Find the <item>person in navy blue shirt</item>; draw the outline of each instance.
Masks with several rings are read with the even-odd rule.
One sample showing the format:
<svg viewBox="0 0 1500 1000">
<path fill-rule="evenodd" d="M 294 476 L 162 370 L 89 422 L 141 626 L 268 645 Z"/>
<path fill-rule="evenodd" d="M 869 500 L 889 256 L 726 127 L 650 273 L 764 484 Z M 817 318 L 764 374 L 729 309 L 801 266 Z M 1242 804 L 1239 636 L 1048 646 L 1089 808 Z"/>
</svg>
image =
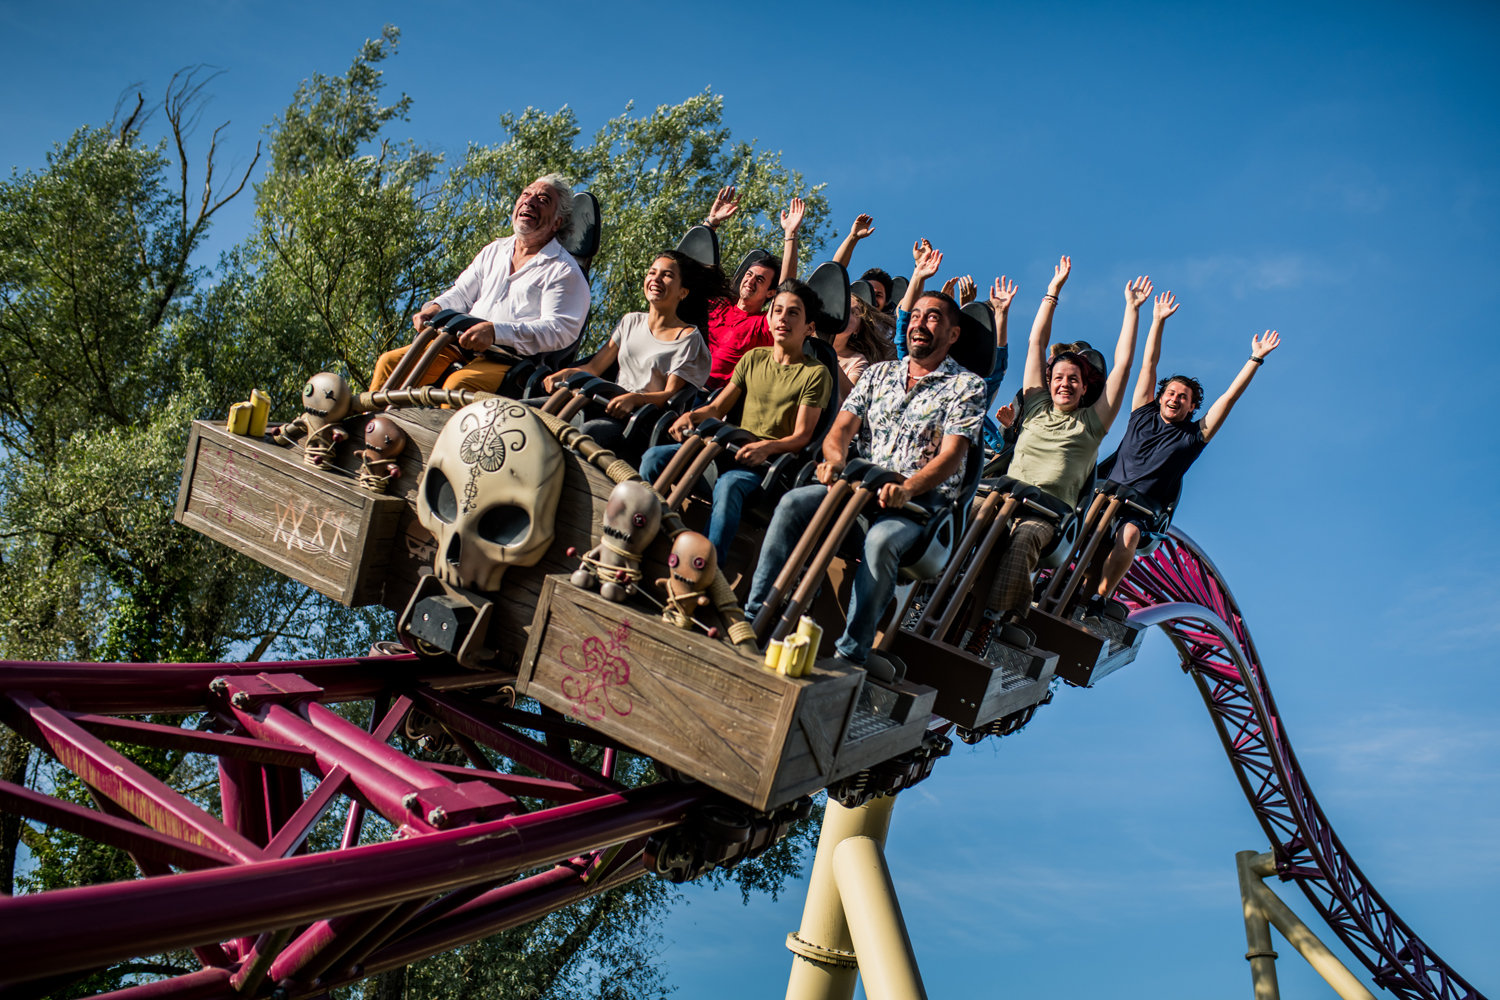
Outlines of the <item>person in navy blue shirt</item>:
<svg viewBox="0 0 1500 1000">
<path fill-rule="evenodd" d="M 1250 356 L 1226 392 L 1215 401 L 1202 419 L 1193 419 L 1205 396 L 1197 379 L 1175 374 L 1156 381 L 1164 323 L 1179 307 L 1171 291 L 1157 296 L 1127 429 L 1119 448 L 1111 476 L 1113 482 L 1134 492 L 1131 499 L 1163 510 L 1177 494 L 1183 477 L 1218 431 L 1266 358 L 1280 344 L 1277 331 L 1267 331 L 1263 337 L 1253 337 Z M 1084 615 L 1098 615 L 1131 564 L 1143 532 L 1151 530 L 1150 518 L 1128 507 L 1113 525 L 1114 544 L 1104 563 L 1096 592 L 1089 595 Z"/>
</svg>

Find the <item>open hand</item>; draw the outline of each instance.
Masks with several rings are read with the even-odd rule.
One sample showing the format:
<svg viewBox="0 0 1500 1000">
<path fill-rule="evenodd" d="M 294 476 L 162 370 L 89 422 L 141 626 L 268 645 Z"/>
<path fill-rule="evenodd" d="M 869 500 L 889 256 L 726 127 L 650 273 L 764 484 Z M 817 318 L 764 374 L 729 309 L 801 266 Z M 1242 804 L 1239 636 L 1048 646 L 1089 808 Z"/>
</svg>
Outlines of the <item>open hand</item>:
<svg viewBox="0 0 1500 1000">
<path fill-rule="evenodd" d="M 1154 321 L 1163 321 L 1177 312 L 1178 304 L 1173 294 L 1170 290 L 1157 296 L 1154 302 L 1153 317 Z"/>
<path fill-rule="evenodd" d="M 1276 331 L 1270 330 L 1262 337 L 1252 337 L 1252 357 L 1263 358 L 1279 346 L 1279 336 Z"/>
<path fill-rule="evenodd" d="M 959 279 L 956 276 L 947 280 L 943 285 L 941 290 L 943 294 L 954 298 L 956 285 Z"/>
<path fill-rule="evenodd" d="M 937 273 L 940 267 L 943 255 L 941 251 L 933 249 L 929 246 L 916 263 L 913 274 L 913 282 L 924 281 Z"/>
<path fill-rule="evenodd" d="M 791 237 L 796 233 L 803 220 L 805 212 L 805 203 L 801 198 L 793 197 L 790 201 L 788 209 L 782 211 L 780 215 L 780 224 L 786 236 Z"/>
<path fill-rule="evenodd" d="M 1003 275 L 996 279 L 990 292 L 989 303 L 997 315 L 1006 313 L 1019 290 L 1016 283 L 1009 281 Z"/>
<path fill-rule="evenodd" d="M 851 228 L 849 235 L 857 241 L 862 240 L 873 234 L 874 230 L 872 216 L 863 213 L 857 216 Z"/>
<path fill-rule="evenodd" d="M 919 263 L 924 255 L 933 249 L 930 243 L 926 238 L 915 240 L 912 248 L 914 263 Z"/>
<path fill-rule="evenodd" d="M 739 206 L 738 194 L 735 187 L 731 185 L 720 189 L 705 221 L 710 228 L 715 228 L 734 214 Z"/>
<path fill-rule="evenodd" d="M 1071 258 L 1065 255 L 1060 257 L 1060 262 L 1054 267 L 1054 276 L 1049 283 L 1048 292 L 1054 296 L 1058 294 L 1069 277 L 1071 269 Z"/>
<path fill-rule="evenodd" d="M 961 307 L 975 301 L 977 295 L 976 283 L 971 275 L 964 275 L 957 279 L 958 294 L 957 299 Z"/>
<path fill-rule="evenodd" d="M 1149 299 L 1153 287 L 1149 276 L 1139 276 L 1133 281 L 1128 283 L 1124 292 L 1128 308 L 1137 308 Z"/>
<path fill-rule="evenodd" d="M 1015 416 L 1015 410 L 1014 406 L 1010 404 L 1006 404 L 998 409 L 995 415 L 997 422 L 1003 427 L 1008 429 L 1012 426 Z"/>
</svg>

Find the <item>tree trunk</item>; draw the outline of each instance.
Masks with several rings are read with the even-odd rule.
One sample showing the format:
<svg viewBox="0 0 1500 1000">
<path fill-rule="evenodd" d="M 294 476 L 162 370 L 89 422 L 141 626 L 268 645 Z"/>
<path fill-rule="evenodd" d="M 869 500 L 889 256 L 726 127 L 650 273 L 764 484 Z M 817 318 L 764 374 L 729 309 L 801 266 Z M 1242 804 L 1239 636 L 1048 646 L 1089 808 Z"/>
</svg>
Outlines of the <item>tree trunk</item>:
<svg viewBox="0 0 1500 1000">
<path fill-rule="evenodd" d="M 0 730 L 0 779 L 16 785 L 24 784 L 32 749 L 30 743 L 18 733 L 8 730 Z M 17 855 L 22 819 L 18 814 L 7 812 L 0 815 L 0 894 L 8 896 L 14 893 L 14 872 Z"/>
</svg>

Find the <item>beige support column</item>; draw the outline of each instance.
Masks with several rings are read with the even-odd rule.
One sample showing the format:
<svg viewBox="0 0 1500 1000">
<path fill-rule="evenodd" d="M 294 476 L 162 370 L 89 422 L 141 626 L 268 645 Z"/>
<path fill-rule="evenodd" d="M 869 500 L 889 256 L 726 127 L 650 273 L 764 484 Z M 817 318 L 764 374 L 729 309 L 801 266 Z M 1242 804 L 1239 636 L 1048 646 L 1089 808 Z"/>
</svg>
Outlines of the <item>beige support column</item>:
<svg viewBox="0 0 1500 1000">
<path fill-rule="evenodd" d="M 892 881 L 880 846 L 870 837 L 849 837 L 835 849 L 834 868 L 835 876 L 869 1000 L 926 1000 L 926 994 Z"/>
<path fill-rule="evenodd" d="M 1247 884 L 1258 909 L 1329 984 L 1343 1000 L 1374 1000 L 1374 996 L 1271 889 L 1262 882 L 1264 878 L 1275 874 L 1274 856 L 1269 853 L 1246 852 L 1236 854 L 1243 896 Z"/>
<path fill-rule="evenodd" d="M 866 837 L 883 846 L 887 836 L 895 797 L 886 795 L 850 810 L 831 800 L 827 804 L 808 889 L 801 927 L 787 937 L 787 946 L 794 954 L 786 1000 L 852 1000 L 858 975 L 853 942 L 834 873 L 834 853 L 839 844 L 851 837 Z"/>
<path fill-rule="evenodd" d="M 1236 858 L 1245 924 L 1247 947 L 1246 957 L 1250 963 L 1255 1000 L 1279 1000 L 1280 995 L 1275 962 L 1278 956 L 1273 947 L 1268 916 L 1263 912 L 1253 886 L 1261 881 L 1250 870 L 1249 866 L 1256 853 L 1252 851 L 1237 852 Z"/>
</svg>

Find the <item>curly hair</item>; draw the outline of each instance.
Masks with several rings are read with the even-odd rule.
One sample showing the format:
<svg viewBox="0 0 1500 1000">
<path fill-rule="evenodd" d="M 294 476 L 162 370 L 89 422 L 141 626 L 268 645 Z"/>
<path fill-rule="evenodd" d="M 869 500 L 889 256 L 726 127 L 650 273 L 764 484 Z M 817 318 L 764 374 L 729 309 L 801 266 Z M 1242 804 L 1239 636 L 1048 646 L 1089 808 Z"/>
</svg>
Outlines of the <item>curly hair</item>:
<svg viewBox="0 0 1500 1000">
<path fill-rule="evenodd" d="M 1190 391 L 1192 398 L 1192 409 L 1194 413 L 1199 409 L 1205 394 L 1202 385 L 1193 377 L 1178 374 L 1174 374 L 1160 380 L 1157 386 L 1156 401 L 1159 405 L 1164 389 L 1172 382 L 1177 382 L 1183 385 Z"/>
</svg>

